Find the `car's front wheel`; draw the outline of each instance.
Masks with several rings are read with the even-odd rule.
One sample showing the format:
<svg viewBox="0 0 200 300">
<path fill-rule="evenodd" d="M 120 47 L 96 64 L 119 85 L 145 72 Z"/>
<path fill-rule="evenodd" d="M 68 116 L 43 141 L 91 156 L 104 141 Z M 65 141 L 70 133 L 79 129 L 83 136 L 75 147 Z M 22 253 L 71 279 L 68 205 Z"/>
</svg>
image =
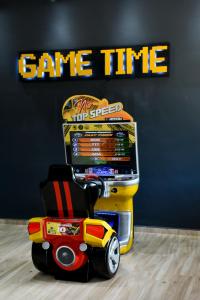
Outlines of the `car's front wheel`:
<svg viewBox="0 0 200 300">
<path fill-rule="evenodd" d="M 116 235 L 114 233 L 111 238 L 107 244 L 105 248 L 94 248 L 93 253 L 93 267 L 96 273 L 101 276 L 108 279 L 112 278 L 117 272 L 119 266 L 120 260 L 120 247 L 118 239 Z"/>
</svg>

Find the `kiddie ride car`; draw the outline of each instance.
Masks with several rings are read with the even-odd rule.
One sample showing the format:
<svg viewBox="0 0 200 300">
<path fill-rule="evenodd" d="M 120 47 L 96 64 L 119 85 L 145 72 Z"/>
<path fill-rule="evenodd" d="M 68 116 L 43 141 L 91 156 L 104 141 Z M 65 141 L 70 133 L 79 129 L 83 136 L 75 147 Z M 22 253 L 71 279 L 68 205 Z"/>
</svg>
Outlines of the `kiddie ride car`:
<svg viewBox="0 0 200 300">
<path fill-rule="evenodd" d="M 57 278 L 72 280 L 88 281 L 93 274 L 109 278 L 113 277 L 118 270 L 120 255 L 129 251 L 133 242 L 133 197 L 137 191 L 139 180 L 137 145 L 137 131 L 136 124 L 131 116 L 123 110 L 123 105 L 119 102 L 110 105 L 106 99 L 101 100 L 89 95 L 75 95 L 66 100 L 63 106 L 62 115 L 64 120 L 63 131 L 66 159 L 66 165 L 50 166 L 47 180 L 40 185 L 46 216 L 42 218 L 32 218 L 28 225 L 29 237 L 32 242 L 32 259 L 35 266 L 40 271 L 53 274 Z"/>
</svg>

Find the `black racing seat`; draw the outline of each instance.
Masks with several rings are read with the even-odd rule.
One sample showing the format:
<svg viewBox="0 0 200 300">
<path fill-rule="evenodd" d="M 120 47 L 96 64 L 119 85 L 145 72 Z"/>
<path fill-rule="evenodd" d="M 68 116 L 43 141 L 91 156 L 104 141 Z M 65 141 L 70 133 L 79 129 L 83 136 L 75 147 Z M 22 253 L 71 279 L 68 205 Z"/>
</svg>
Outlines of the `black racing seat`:
<svg viewBox="0 0 200 300">
<path fill-rule="evenodd" d="M 89 183 L 84 186 L 75 182 L 74 183 L 71 167 L 66 165 L 53 165 L 49 167 L 48 179 L 40 184 L 41 194 L 43 200 L 45 212 L 47 217 L 66 218 L 79 218 L 94 217 L 94 205 L 99 195 L 99 187 Z"/>
</svg>

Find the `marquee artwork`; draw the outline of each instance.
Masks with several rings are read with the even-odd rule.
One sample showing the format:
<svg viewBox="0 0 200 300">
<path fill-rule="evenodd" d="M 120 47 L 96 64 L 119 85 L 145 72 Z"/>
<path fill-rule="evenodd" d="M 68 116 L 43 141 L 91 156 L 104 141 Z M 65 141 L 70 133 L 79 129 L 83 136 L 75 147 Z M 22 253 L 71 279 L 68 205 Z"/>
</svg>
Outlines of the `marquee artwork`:
<svg viewBox="0 0 200 300">
<path fill-rule="evenodd" d="M 38 80 L 42 81 L 49 80 L 59 80 L 94 79 L 131 78 L 154 77 L 164 77 L 169 75 L 169 43 L 160 43 L 155 45 L 143 45 L 131 47 L 105 48 L 91 48 L 78 50 L 32 51 L 20 52 L 17 61 L 19 78 L 24 81 L 33 80 Z"/>
</svg>

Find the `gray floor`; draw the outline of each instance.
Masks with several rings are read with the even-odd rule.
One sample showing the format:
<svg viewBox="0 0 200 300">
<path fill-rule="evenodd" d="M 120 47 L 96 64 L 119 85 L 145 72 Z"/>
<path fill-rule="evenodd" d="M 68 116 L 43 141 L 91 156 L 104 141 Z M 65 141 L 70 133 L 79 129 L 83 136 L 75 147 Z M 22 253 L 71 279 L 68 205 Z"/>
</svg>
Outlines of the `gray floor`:
<svg viewBox="0 0 200 300">
<path fill-rule="evenodd" d="M 120 268 L 115 278 L 108 281 L 94 279 L 88 283 L 83 283 L 56 281 L 53 277 L 41 274 L 32 265 L 30 253 L 31 243 L 28 239 L 26 231 L 26 226 L 20 225 L 0 224 L 0 299 L 21 299 L 49 299 L 103 299 L 160 300 L 164 299 L 169 300 L 196 300 L 200 299 L 200 235 L 192 235 L 192 231 L 185 235 L 169 233 L 136 232 L 134 251 L 122 256 Z"/>
</svg>

